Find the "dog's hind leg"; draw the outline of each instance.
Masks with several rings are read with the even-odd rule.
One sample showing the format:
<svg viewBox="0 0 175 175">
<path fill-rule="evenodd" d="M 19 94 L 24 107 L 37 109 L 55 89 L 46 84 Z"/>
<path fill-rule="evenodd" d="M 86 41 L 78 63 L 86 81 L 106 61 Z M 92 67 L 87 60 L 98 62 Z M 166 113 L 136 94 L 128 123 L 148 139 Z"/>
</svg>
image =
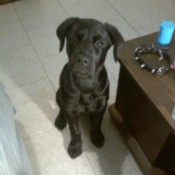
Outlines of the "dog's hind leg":
<svg viewBox="0 0 175 175">
<path fill-rule="evenodd" d="M 66 126 L 67 122 L 64 115 L 62 111 L 60 109 L 60 112 L 57 117 L 55 121 L 55 126 L 60 130 L 64 129 Z"/>
</svg>

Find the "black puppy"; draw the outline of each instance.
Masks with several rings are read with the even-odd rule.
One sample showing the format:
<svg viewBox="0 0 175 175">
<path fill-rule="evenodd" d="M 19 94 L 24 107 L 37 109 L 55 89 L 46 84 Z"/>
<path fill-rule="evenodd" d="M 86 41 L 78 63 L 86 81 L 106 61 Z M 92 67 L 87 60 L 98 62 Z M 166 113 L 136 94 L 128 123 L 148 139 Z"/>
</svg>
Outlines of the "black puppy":
<svg viewBox="0 0 175 175">
<path fill-rule="evenodd" d="M 82 145 L 81 134 L 79 128 L 79 123 L 78 119 L 79 115 L 85 112 L 89 114 L 90 118 L 91 126 L 90 134 L 92 143 L 98 147 L 102 147 L 104 143 L 104 136 L 101 130 L 101 125 L 104 113 L 107 105 L 107 101 L 109 97 L 109 82 L 106 70 L 104 66 L 105 57 L 109 48 L 114 44 L 114 55 L 115 61 L 117 58 L 117 53 L 123 44 L 124 40 L 120 33 L 115 27 L 111 25 L 106 23 L 104 24 L 96 20 L 92 19 L 69 18 L 60 25 L 57 30 L 57 35 L 60 41 L 60 51 L 62 51 L 64 46 L 65 37 L 67 41 L 67 47 L 68 63 L 64 67 L 60 79 L 60 86 L 56 94 L 56 101 L 60 108 L 60 112 L 56 119 L 55 124 L 58 129 L 64 129 L 67 123 L 68 123 L 70 130 L 71 140 L 68 148 L 68 152 L 71 158 L 75 158 L 82 153 Z"/>
</svg>

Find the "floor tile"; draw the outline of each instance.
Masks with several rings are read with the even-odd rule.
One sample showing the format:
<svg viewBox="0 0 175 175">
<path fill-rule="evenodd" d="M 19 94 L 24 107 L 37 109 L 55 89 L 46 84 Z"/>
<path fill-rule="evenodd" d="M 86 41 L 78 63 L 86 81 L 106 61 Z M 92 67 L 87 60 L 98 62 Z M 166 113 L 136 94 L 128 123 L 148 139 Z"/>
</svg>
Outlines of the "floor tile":
<svg viewBox="0 0 175 175">
<path fill-rule="evenodd" d="M 59 53 L 55 55 L 51 55 L 47 57 L 43 57 L 43 59 L 41 59 L 41 61 L 50 80 L 56 91 L 58 89 L 59 85 L 59 80 L 61 72 L 65 64 L 67 63 L 68 59 L 66 54 L 64 50 L 62 53 Z"/>
<path fill-rule="evenodd" d="M 45 74 L 37 56 L 27 36 L 23 27 L 17 17 L 13 17 L 16 19 L 12 20 L 10 19 L 6 21 L 1 21 L 0 34 L 0 67 L 0 79 L 4 84 L 7 88 L 12 88 L 18 86 L 24 85 L 31 82 L 41 79 L 45 77 Z"/>
<path fill-rule="evenodd" d="M 26 45 L 28 45 L 31 43 L 28 41 L 28 37 L 27 37 L 25 32 L 20 22 L 17 18 L 17 16 L 14 16 L 14 19 L 8 20 L 0 21 L 1 25 L 0 30 L 0 42 L 1 40 L 0 47 L 0 54 L 3 56 L 2 54 L 6 54 L 7 53 L 10 54 L 12 55 L 15 50 L 18 49 L 19 49 Z"/>
<path fill-rule="evenodd" d="M 81 174 L 88 175 L 95 175 L 91 166 L 85 154 L 84 153 L 79 157 L 76 159 L 71 159 L 67 153 L 66 149 L 64 146 L 63 140 L 60 139 L 60 135 L 56 129 L 52 129 L 46 134 L 45 134 L 40 137 L 36 137 L 32 138 L 32 140 L 29 139 L 25 140 L 25 143 L 30 156 L 29 156 L 31 161 L 34 168 L 34 174 L 51 175 L 63 174 L 66 175 L 83 175 Z"/>
<path fill-rule="evenodd" d="M 119 136 L 114 139 L 110 140 L 105 143 L 104 147 L 100 149 L 93 147 L 91 147 L 91 149 L 86 150 L 86 153 L 88 158 L 92 165 L 94 170 L 97 175 L 107 175 L 105 174 L 112 175 L 137 175 L 142 175 L 142 174 L 136 163 L 133 161 L 133 157 L 132 157 L 120 136 Z"/>
<path fill-rule="evenodd" d="M 136 32 L 132 29 L 122 17 L 107 3 L 104 0 L 100 1 L 92 0 L 86 1 L 84 0 L 83 2 L 79 0 L 73 1 L 64 0 L 60 0 L 64 7 L 67 11 L 70 16 L 75 16 L 83 18 L 94 18 L 103 22 L 107 22 L 112 24 L 116 26 L 121 32 L 122 33 L 125 40 L 127 40 L 136 36 L 137 36 Z M 83 6 L 82 7 L 82 2 L 85 5 Z M 98 7 L 98 11 L 97 9 Z"/>
<path fill-rule="evenodd" d="M 58 108 L 55 101 L 55 92 L 48 79 L 44 79 L 36 82 L 31 83 L 28 85 L 23 86 L 8 90 L 9 95 L 11 98 L 15 106 L 17 111 L 17 115 L 19 119 L 21 118 L 28 117 L 32 117 L 35 119 L 37 115 L 36 115 L 38 112 L 38 117 L 40 117 L 39 114 L 43 115 L 47 118 L 46 119 L 53 123 L 54 119 L 55 119 L 59 109 Z M 40 120 L 42 118 L 41 116 Z"/>
<path fill-rule="evenodd" d="M 156 32 L 158 32 L 160 27 L 160 24 L 153 24 L 155 25 L 150 25 L 150 26 L 138 29 L 138 32 L 140 36 L 142 36 Z"/>
<path fill-rule="evenodd" d="M 124 17 L 128 22 L 131 25 L 136 29 L 142 28 L 147 26 L 152 25 L 156 23 L 160 23 L 163 20 L 168 18 L 168 19 L 173 17 L 172 11 L 171 11 L 167 9 L 171 9 L 171 6 L 174 4 L 172 0 L 168 1 L 170 2 L 168 3 L 162 0 L 160 1 L 158 0 L 154 1 L 150 0 L 143 2 L 139 0 L 132 0 L 134 1 L 126 0 L 120 0 L 116 2 L 117 1 L 111 0 L 107 0 L 116 10 L 116 11 L 120 13 L 120 15 Z"/>
<path fill-rule="evenodd" d="M 109 22 L 116 27 L 119 31 L 123 37 L 125 41 L 135 38 L 139 36 L 137 31 L 128 23 L 121 17 L 117 17 L 119 18 L 116 18 Z"/>
<path fill-rule="evenodd" d="M 22 23 L 36 51 L 41 58 L 48 55 L 57 53 L 58 51 L 58 39 L 56 35 L 56 30 L 58 26 L 63 20 L 67 18 L 67 14 L 57 0 L 53 0 L 49 1 L 45 0 L 42 1 L 40 0 L 36 1 L 20 1 L 13 4 Z"/>
<path fill-rule="evenodd" d="M 0 79 L 5 86 L 6 88 L 10 89 L 15 87 L 22 86 L 41 79 L 45 78 L 46 76 L 42 67 L 33 49 L 30 45 L 26 45 L 25 47 L 23 44 L 23 47 L 16 48 L 10 50 L 10 52 L 5 49 L 0 53 L 1 54 L 0 65 Z"/>
<path fill-rule="evenodd" d="M 12 5 L 13 4 L 9 4 L 5 5 L 1 5 L 0 10 L 1 8 L 0 13 L 0 23 L 5 22 L 5 21 L 12 22 L 18 20 L 17 14 L 16 13 Z M 2 24 L 1 27 L 3 26 Z"/>
<path fill-rule="evenodd" d="M 72 1 L 66 0 L 60 0 L 60 1 L 66 10 L 69 15 L 69 16 L 73 16 L 91 18 L 95 18 L 104 22 L 106 21 L 110 21 L 112 17 L 112 19 L 117 16 L 116 12 L 110 7 L 106 1 L 102 0 L 101 1 L 91 0 L 88 1 L 84 0 L 83 1 L 79 0 Z"/>
</svg>

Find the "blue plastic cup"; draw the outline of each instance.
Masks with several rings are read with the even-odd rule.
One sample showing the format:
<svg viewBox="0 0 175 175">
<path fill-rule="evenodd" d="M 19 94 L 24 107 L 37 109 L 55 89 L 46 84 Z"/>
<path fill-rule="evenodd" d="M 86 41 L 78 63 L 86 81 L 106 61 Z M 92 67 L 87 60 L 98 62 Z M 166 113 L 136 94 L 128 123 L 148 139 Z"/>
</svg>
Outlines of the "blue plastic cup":
<svg viewBox="0 0 175 175">
<path fill-rule="evenodd" d="M 160 30 L 158 36 L 158 43 L 161 45 L 169 45 L 172 39 L 175 27 L 175 23 L 171 21 L 166 20 L 162 22 L 160 26 Z"/>
</svg>

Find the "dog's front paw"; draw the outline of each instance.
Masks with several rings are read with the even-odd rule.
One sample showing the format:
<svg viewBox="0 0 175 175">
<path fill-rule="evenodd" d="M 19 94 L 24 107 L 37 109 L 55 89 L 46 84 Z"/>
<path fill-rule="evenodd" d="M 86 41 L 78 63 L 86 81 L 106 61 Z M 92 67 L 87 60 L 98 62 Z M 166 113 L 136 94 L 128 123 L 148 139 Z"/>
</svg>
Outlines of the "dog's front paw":
<svg viewBox="0 0 175 175">
<path fill-rule="evenodd" d="M 74 143 L 70 143 L 69 147 L 68 148 L 68 152 L 71 158 L 75 158 L 82 154 L 82 142 L 80 142 L 76 143 L 72 144 Z"/>
<path fill-rule="evenodd" d="M 55 121 L 55 126 L 60 130 L 64 129 L 65 128 L 67 123 L 63 115 L 62 114 L 61 112 L 57 117 Z"/>
<path fill-rule="evenodd" d="M 91 133 L 91 142 L 97 147 L 101 147 L 105 144 L 104 143 L 105 138 L 102 132 L 101 131 L 97 133 Z"/>
</svg>

